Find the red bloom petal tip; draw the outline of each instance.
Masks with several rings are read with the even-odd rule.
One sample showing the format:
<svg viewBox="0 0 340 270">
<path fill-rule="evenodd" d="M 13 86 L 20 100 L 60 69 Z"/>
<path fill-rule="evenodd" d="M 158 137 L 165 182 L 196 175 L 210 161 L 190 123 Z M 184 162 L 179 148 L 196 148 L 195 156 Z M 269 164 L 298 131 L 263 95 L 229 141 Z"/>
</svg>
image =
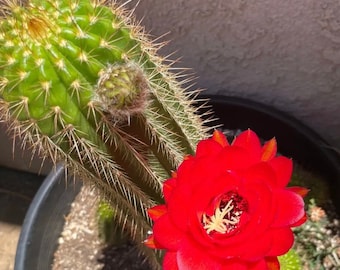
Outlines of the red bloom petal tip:
<svg viewBox="0 0 340 270">
<path fill-rule="evenodd" d="M 296 227 L 300 226 L 306 222 L 308 218 L 307 219 L 307 214 L 305 213 L 303 217 L 295 223 L 290 226 L 292 227 Z"/>
<path fill-rule="evenodd" d="M 177 172 L 176 171 L 172 171 L 171 174 L 172 179 L 173 178 L 177 178 Z"/>
<path fill-rule="evenodd" d="M 212 139 L 216 142 L 220 144 L 223 147 L 230 145 L 229 144 L 225 136 L 221 131 L 215 130 L 213 133 Z"/>
<path fill-rule="evenodd" d="M 280 265 L 277 257 L 267 257 L 266 260 L 267 265 L 268 269 L 269 270 L 280 270 Z"/>
<path fill-rule="evenodd" d="M 306 188 L 302 187 L 295 186 L 293 187 L 289 187 L 288 189 L 293 192 L 294 192 L 302 197 L 305 197 L 308 193 L 310 190 Z"/>
<path fill-rule="evenodd" d="M 185 155 L 184 158 L 184 160 L 189 160 L 191 156 L 192 155 Z"/>
<path fill-rule="evenodd" d="M 157 220 L 158 219 L 162 216 L 167 212 L 167 209 L 165 205 L 159 205 L 152 207 L 147 210 L 148 214 L 153 221 Z"/>
<path fill-rule="evenodd" d="M 272 138 L 272 139 L 266 142 L 262 149 L 262 153 L 261 160 L 264 161 L 268 161 L 272 159 L 276 155 L 277 149 L 277 143 L 275 138 Z"/>
<path fill-rule="evenodd" d="M 174 188 L 175 188 L 177 179 L 177 173 L 176 176 L 174 177 L 167 180 L 163 183 L 163 193 L 165 201 L 166 202 L 167 202 L 171 195 Z"/>
<path fill-rule="evenodd" d="M 153 235 L 149 236 L 146 240 L 144 240 L 143 244 L 148 247 L 151 248 L 156 249 L 158 246 L 155 242 Z"/>
</svg>

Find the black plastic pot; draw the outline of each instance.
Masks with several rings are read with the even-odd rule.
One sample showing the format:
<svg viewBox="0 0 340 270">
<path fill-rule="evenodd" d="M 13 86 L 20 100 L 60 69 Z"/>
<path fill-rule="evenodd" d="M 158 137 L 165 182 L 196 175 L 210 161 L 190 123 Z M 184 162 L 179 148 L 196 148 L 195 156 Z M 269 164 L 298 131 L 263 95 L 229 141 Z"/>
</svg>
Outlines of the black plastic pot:
<svg viewBox="0 0 340 270">
<path fill-rule="evenodd" d="M 19 239 L 15 259 L 15 270 L 46 270 L 51 269 L 54 254 L 58 244 L 58 239 L 62 231 L 64 224 L 65 218 L 76 195 L 79 191 L 81 186 L 81 182 L 65 181 L 65 170 L 60 164 L 56 169 L 51 172 L 46 178 L 36 194 L 26 214 Z"/>
<path fill-rule="evenodd" d="M 332 187 L 332 198 L 339 213 L 340 211 L 340 171 L 338 157 L 318 134 L 295 119 L 271 107 L 255 102 L 240 98 L 233 98 L 221 96 L 212 96 L 210 101 L 216 116 L 220 119 L 219 123 L 223 124 L 224 128 L 231 129 L 244 129 L 251 128 L 262 138 L 269 139 L 275 136 L 278 142 L 280 152 L 292 158 L 311 170 L 319 173 L 327 179 Z M 80 183 L 74 185 L 72 181 L 66 184 L 63 167 L 58 167 L 56 171 L 51 173 L 46 179 L 38 192 L 27 213 L 22 229 L 17 250 L 15 265 L 15 270 L 46 270 L 50 269 L 56 247 L 64 222 L 64 217 L 69 213 L 70 205 L 80 188 Z"/>
</svg>

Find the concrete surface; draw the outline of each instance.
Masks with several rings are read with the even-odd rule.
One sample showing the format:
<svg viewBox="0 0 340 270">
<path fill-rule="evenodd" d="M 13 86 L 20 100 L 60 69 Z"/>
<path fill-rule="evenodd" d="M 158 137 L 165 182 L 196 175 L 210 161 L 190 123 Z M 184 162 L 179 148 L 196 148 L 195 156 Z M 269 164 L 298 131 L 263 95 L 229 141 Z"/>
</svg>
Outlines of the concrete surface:
<svg viewBox="0 0 340 270">
<path fill-rule="evenodd" d="M 14 261 L 17 243 L 21 229 L 21 226 L 8 223 L 0 221 L 0 240 L 2 244 L 0 247 L 0 269 L 3 270 L 13 270 L 14 268 Z"/>
<path fill-rule="evenodd" d="M 0 244 L 0 270 L 13 270 L 14 266 L 14 261 L 16 250 L 16 248 L 25 214 L 34 195 L 38 189 L 44 177 L 35 174 L 23 172 L 2 167 L 0 167 Z"/>
</svg>

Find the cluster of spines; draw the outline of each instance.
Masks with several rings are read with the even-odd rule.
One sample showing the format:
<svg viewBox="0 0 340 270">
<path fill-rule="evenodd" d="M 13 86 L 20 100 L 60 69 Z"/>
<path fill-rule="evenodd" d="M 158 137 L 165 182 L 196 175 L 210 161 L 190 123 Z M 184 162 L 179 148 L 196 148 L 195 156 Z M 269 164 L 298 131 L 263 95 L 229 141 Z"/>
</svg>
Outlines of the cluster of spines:
<svg viewBox="0 0 340 270">
<path fill-rule="evenodd" d="M 123 224 L 130 222 L 129 227 L 138 241 L 150 228 L 145 209 L 151 206 L 154 200 L 159 200 L 161 183 L 188 153 L 192 153 L 198 141 L 204 137 L 207 131 L 203 126 L 182 86 L 171 72 L 171 67 L 163 64 L 164 60 L 156 55 L 157 47 L 149 41 L 147 36 L 138 25 L 131 23 L 131 16 L 112 4 L 108 6 L 102 2 L 87 0 L 70 1 L 62 0 L 32 0 L 26 5 L 10 2 L 5 10 L 5 16 L 0 22 L 0 107 L 2 120 L 9 123 L 9 129 L 23 141 L 23 147 L 29 146 L 32 151 L 40 153 L 43 158 L 50 157 L 54 163 L 64 161 L 71 174 L 78 173 L 85 179 L 91 179 L 108 199 L 120 206 L 120 220 Z M 125 122 L 106 110 L 96 98 L 96 91 L 101 74 L 111 65 L 125 65 L 131 63 L 139 67 L 148 83 L 148 99 L 140 110 L 127 111 Z M 140 212 L 144 218 L 140 218 Z"/>
</svg>

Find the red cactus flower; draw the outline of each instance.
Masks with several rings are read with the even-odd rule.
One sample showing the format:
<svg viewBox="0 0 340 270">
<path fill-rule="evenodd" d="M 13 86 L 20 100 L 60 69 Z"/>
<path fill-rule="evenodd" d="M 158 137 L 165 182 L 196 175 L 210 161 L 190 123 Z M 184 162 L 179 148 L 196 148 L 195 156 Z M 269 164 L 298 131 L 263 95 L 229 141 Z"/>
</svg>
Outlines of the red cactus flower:
<svg viewBox="0 0 340 270">
<path fill-rule="evenodd" d="M 286 253 L 292 247 L 294 239 L 291 227 L 302 224 L 305 220 L 304 203 L 302 197 L 306 193 L 306 189 L 297 187 L 291 188 L 286 187 L 290 179 L 292 171 L 292 161 L 284 156 L 276 156 L 276 140 L 272 139 L 262 146 L 256 134 L 250 130 L 241 133 L 230 145 L 222 132 L 215 131 L 212 138 L 202 141 L 198 144 L 195 156 L 187 156 L 172 177 L 164 183 L 163 189 L 165 204 L 149 208 L 149 214 L 154 223 L 152 236 L 144 243 L 153 248 L 164 249 L 166 253 L 163 262 L 163 270 L 189 269 L 212 270 L 270 270 L 279 269 L 279 263 L 276 257 Z"/>
</svg>

